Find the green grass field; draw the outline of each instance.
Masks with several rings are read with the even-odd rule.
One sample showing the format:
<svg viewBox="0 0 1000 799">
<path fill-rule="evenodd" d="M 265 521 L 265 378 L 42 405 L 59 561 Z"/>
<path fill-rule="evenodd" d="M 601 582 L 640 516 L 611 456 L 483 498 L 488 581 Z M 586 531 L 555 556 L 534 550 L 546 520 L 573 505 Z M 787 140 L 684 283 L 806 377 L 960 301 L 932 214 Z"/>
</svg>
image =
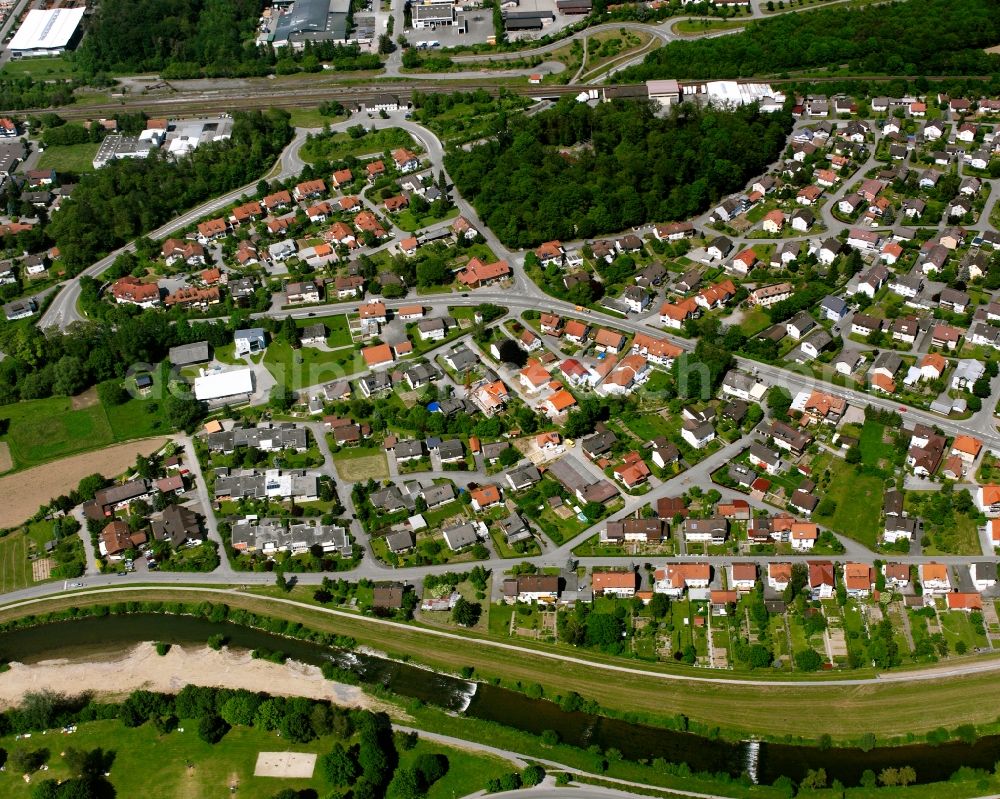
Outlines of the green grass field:
<svg viewBox="0 0 1000 799">
<path fill-rule="evenodd" d="M 6 438 L 16 468 L 26 468 L 71 454 L 104 446 L 114 441 L 114 435 L 104 408 L 98 404 L 74 410 L 70 398 L 54 398 L 28 401 L 0 407 L 0 418 L 10 419 L 9 431 Z"/>
<path fill-rule="evenodd" d="M 2 70 L 2 76 L 16 78 L 27 76 L 40 81 L 74 78 L 78 72 L 76 66 L 62 56 L 30 58 L 9 61 Z"/>
<path fill-rule="evenodd" d="M 49 771 L 34 775 L 32 783 L 45 779 L 64 779 L 71 776 L 59 752 L 69 746 L 88 751 L 99 747 L 115 753 L 109 779 L 120 797 L 145 797 L 149 799 L 173 799 L 177 797 L 204 797 L 228 795 L 232 785 L 238 785 L 237 795 L 246 799 L 268 799 L 282 789 L 325 791 L 329 787 L 317 769 L 311 779 L 293 779 L 254 777 L 257 754 L 262 751 L 290 751 L 323 754 L 338 740 L 330 736 L 304 744 L 287 744 L 276 733 L 241 727 L 233 728 L 214 746 L 199 740 L 195 722 L 183 719 L 179 726 L 185 730 L 159 735 L 150 723 L 131 730 L 115 720 L 80 724 L 76 733 L 68 735 L 54 734 L 45 739 L 35 735 L 30 741 L 15 741 L 12 736 L 0 740 L 0 745 L 9 752 L 19 748 L 46 748 L 50 751 Z M 467 795 L 483 788 L 488 780 L 511 770 L 507 761 L 421 740 L 413 749 L 400 753 L 400 766 L 409 767 L 422 753 L 443 753 L 449 760 L 449 771 L 427 794 L 428 799 L 441 799 Z M 21 775 L 7 771 L 0 774 L 0 794 L 9 799 L 30 798 L 32 785 L 24 781 Z"/>
<path fill-rule="evenodd" d="M 93 159 L 100 144 L 94 143 L 84 143 L 84 144 L 61 146 L 50 146 L 41 154 L 38 164 L 39 168 L 54 169 L 58 172 L 69 172 L 80 174 L 93 171 Z"/>
<path fill-rule="evenodd" d="M 169 433 L 172 429 L 164 411 L 165 392 L 160 387 L 166 376 L 166 370 L 159 368 L 153 371 L 154 385 L 147 397 L 135 397 L 118 406 L 103 406 L 92 391 L 76 398 L 60 397 L 26 401 L 0 407 L 0 419 L 10 419 L 9 429 L 4 439 L 8 445 L 15 470 L 28 468 L 67 456 L 103 447 L 115 443 Z"/>
<path fill-rule="evenodd" d="M 395 217 L 395 222 L 400 229 L 411 232 L 416 231 L 442 221 L 454 218 L 458 216 L 458 207 L 453 207 L 442 216 L 436 216 L 430 213 L 423 214 L 418 216 L 408 209 L 404 210 Z"/>
<path fill-rule="evenodd" d="M 357 448 L 349 448 L 335 454 L 334 459 L 338 475 L 342 480 L 354 482 L 366 481 L 370 478 L 377 480 L 388 479 L 389 475 L 388 465 L 385 453 L 381 449 Z"/>
<path fill-rule="evenodd" d="M 668 420 L 658 414 L 647 414 L 622 420 L 624 425 L 644 441 L 648 441 L 661 436 L 671 436 L 678 431 L 676 426 L 671 426 Z"/>
<path fill-rule="evenodd" d="M 295 389 L 318 385 L 345 377 L 365 368 L 364 360 L 356 350 L 344 348 L 331 353 L 311 347 L 304 347 L 294 350 L 284 341 L 273 341 L 268 347 L 264 356 L 264 364 L 278 382 L 284 381 L 290 388 Z"/>
<path fill-rule="evenodd" d="M 305 144 L 301 151 L 301 157 L 308 163 L 314 163 L 321 160 L 337 161 L 347 157 L 381 153 L 386 150 L 401 147 L 414 148 L 415 144 L 413 138 L 400 128 L 385 128 L 354 138 L 346 132 L 333 133 L 325 136 L 318 136 Z"/>
<path fill-rule="evenodd" d="M 883 437 L 885 429 L 884 425 L 870 420 L 866 420 L 861 430 L 859 441 L 859 448 L 861 452 L 863 464 L 876 468 L 880 468 L 880 461 L 886 461 L 882 466 L 887 466 L 891 463 L 892 447 L 883 441 Z"/>
</svg>

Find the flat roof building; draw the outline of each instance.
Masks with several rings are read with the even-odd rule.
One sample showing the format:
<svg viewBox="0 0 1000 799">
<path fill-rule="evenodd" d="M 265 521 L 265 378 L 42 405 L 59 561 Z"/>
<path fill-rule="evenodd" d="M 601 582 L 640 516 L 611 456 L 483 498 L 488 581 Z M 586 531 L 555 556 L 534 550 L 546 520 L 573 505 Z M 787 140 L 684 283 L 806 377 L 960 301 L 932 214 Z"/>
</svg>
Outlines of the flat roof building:
<svg viewBox="0 0 1000 799">
<path fill-rule="evenodd" d="M 345 41 L 347 37 L 350 0 L 295 0 L 291 7 L 281 12 L 271 30 L 261 37 L 278 48 L 285 45 L 301 48 L 306 41 Z"/>
<path fill-rule="evenodd" d="M 29 11 L 24 20 L 7 47 L 14 58 L 57 55 L 65 51 L 75 39 L 85 11 L 85 7 L 74 8 L 34 9 Z"/>
<path fill-rule="evenodd" d="M 245 368 L 211 374 L 196 378 L 194 386 L 195 398 L 201 401 L 213 401 L 228 398 L 246 398 L 254 392 L 252 369 Z"/>
</svg>

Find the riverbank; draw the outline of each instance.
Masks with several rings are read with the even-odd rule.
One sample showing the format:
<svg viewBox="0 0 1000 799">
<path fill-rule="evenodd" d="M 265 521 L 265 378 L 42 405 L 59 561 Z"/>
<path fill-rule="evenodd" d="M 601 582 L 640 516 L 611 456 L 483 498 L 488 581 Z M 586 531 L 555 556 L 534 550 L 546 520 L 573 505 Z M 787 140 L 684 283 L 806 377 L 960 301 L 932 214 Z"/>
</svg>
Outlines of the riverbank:
<svg viewBox="0 0 1000 799">
<path fill-rule="evenodd" d="M 165 656 L 158 655 L 154 643 L 141 643 L 118 657 L 97 651 L 77 658 L 44 660 L 33 664 L 12 663 L 0 680 L 0 711 L 17 706 L 28 692 L 52 691 L 68 695 L 92 693 L 103 699 L 117 699 L 139 689 L 176 694 L 187 684 L 265 692 L 278 696 L 298 696 L 372 710 L 386 710 L 388 706 L 364 692 L 360 687 L 330 681 L 324 678 L 319 668 L 290 660 L 283 665 L 252 657 L 250 652 L 173 645 Z"/>
<path fill-rule="evenodd" d="M 560 659 L 557 669 L 540 653 L 471 638 L 454 641 L 432 631 L 290 601 L 203 587 L 133 587 L 110 588 L 15 604 L 0 609 L 0 624 L 22 619 L 27 627 L 38 629 L 38 623 L 67 621 L 96 606 L 94 615 L 150 613 L 183 613 L 251 626 L 304 640 L 323 641 L 326 645 L 350 649 L 360 645 L 388 654 L 394 660 L 419 664 L 452 676 L 471 668 L 476 680 L 525 693 L 531 692 L 559 703 L 572 691 L 584 699 L 583 708 L 612 718 L 737 742 L 752 736 L 772 743 L 814 745 L 826 734 L 828 743 L 847 746 L 865 744 L 864 732 L 874 733 L 876 747 L 919 743 L 932 732 L 937 742 L 960 737 L 951 725 L 974 724 L 979 737 L 997 732 L 996 713 L 981 698 L 995 688 L 995 672 L 944 675 L 934 681 L 874 682 L 863 684 L 757 684 L 687 679 L 629 669 L 614 673 L 626 679 L 609 679 L 609 665 Z M 930 702 L 940 709 L 952 729 L 940 730 L 942 715 L 924 712 Z M 40 632 L 39 651 L 49 652 L 49 638 Z M 816 714 L 816 707 L 836 707 L 838 713 Z M 6 654 L 9 660 L 21 660 L 15 647 Z M 194 640 L 200 643 L 214 631 L 206 630 Z M 858 728 L 857 718 L 867 719 L 865 729 Z M 111 607 L 100 605 L 117 599 Z"/>
</svg>

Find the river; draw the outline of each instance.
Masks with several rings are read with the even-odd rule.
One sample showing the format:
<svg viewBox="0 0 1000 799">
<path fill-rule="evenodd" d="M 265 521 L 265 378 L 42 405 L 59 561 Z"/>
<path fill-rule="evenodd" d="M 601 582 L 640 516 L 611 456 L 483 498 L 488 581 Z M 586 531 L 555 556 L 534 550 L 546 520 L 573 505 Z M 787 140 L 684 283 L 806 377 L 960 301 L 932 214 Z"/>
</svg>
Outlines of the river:
<svg viewBox="0 0 1000 799">
<path fill-rule="evenodd" d="M 0 635 L 0 659 L 28 664 L 51 659 L 70 659 L 124 649 L 145 641 L 163 641 L 180 645 L 204 644 L 211 635 L 223 634 L 233 648 L 280 650 L 292 659 L 317 666 L 330 661 L 357 674 L 362 684 L 380 684 L 400 696 L 414 698 L 450 710 L 537 734 L 552 729 L 562 742 L 583 748 L 618 749 L 627 760 L 663 758 L 672 762 L 686 762 L 693 771 L 724 772 L 736 777 L 748 770 L 759 783 L 769 784 L 785 774 L 798 782 L 810 769 L 824 768 L 830 781 L 837 779 L 847 786 L 857 785 L 866 768 L 877 773 L 887 767 L 912 766 L 920 783 L 944 781 L 962 766 L 991 770 L 1000 758 L 1000 736 L 984 737 L 972 745 L 956 742 L 934 747 L 924 744 L 875 748 L 867 752 L 851 748 L 820 748 L 768 743 L 729 742 L 586 713 L 563 711 L 557 704 L 485 683 L 477 683 L 367 654 L 338 650 L 228 623 L 216 623 L 200 617 L 138 614 L 83 618 L 8 632 Z"/>
</svg>

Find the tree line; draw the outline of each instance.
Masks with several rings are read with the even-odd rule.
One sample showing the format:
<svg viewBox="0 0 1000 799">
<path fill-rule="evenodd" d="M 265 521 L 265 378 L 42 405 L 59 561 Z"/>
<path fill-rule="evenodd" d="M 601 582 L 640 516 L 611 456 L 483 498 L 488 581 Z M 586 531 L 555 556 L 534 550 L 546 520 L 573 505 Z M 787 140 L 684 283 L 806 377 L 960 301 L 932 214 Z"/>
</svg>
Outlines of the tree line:
<svg viewBox="0 0 1000 799">
<path fill-rule="evenodd" d="M 646 56 L 643 63 L 621 71 L 614 80 L 625 84 L 660 78 L 733 78 L 778 73 L 817 67 L 838 67 L 845 63 L 854 74 L 927 75 L 988 75 L 1000 70 L 1000 56 L 983 51 L 1000 40 L 1000 3 L 996 0 L 929 0 L 922 2 L 882 4 L 854 10 L 835 8 L 785 15 L 750 23 L 742 33 L 715 38 L 670 43 Z"/>
<path fill-rule="evenodd" d="M 751 176 L 759 174 L 781 153 L 792 124 L 790 113 L 762 114 L 755 106 L 729 111 L 685 105 L 674 109 L 667 118 L 658 117 L 652 104 L 622 101 L 602 104 L 594 108 L 567 97 L 553 109 L 533 116 L 500 117 L 495 137 L 469 151 L 456 149 L 446 154 L 446 165 L 460 193 L 472 201 L 483 219 L 509 247 L 530 247 L 546 240 L 585 238 L 649 222 L 687 218 L 700 212 L 722 196 L 742 187 Z"/>
</svg>

